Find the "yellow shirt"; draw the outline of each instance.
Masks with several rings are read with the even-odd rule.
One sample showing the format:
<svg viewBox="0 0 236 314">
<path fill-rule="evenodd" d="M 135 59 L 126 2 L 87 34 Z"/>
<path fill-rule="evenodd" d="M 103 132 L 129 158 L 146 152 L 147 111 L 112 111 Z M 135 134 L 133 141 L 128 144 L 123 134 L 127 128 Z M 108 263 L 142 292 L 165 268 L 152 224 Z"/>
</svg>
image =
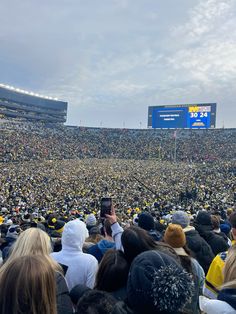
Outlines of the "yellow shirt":
<svg viewBox="0 0 236 314">
<path fill-rule="evenodd" d="M 224 278 L 223 277 L 223 270 L 226 258 L 227 258 L 228 251 L 219 254 L 214 258 L 207 273 L 205 281 L 205 286 L 204 293 L 206 296 L 213 297 L 212 294 L 216 297 L 223 283 Z M 232 240 L 232 245 L 236 245 L 236 240 Z"/>
</svg>

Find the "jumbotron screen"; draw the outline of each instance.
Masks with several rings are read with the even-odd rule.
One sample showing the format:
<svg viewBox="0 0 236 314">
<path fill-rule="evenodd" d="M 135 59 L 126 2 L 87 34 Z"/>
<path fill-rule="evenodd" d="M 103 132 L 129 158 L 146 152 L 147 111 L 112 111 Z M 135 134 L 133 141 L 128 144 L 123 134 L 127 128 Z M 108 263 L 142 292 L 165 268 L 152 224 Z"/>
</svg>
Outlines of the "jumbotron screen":
<svg viewBox="0 0 236 314">
<path fill-rule="evenodd" d="M 158 128 L 162 129 L 177 128 L 187 128 L 191 129 L 208 128 L 215 128 L 216 120 L 216 103 L 209 103 L 205 104 L 188 104 L 180 105 L 158 106 L 150 106 L 148 109 L 148 128 Z"/>
</svg>

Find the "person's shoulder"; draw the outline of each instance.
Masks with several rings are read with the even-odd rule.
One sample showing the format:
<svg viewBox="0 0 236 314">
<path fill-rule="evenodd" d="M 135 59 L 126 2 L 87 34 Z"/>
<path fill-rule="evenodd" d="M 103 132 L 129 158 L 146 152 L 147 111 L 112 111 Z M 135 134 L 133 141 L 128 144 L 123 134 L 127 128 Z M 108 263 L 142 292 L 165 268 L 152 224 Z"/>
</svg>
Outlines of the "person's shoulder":
<svg viewBox="0 0 236 314">
<path fill-rule="evenodd" d="M 226 252 L 222 252 L 217 255 L 224 263 L 226 259 L 228 254 L 228 251 L 224 251 Z"/>
<path fill-rule="evenodd" d="M 92 255 L 88 253 L 81 253 L 80 258 L 81 259 L 85 261 L 87 262 L 85 263 L 91 264 L 98 263 L 96 258 Z"/>
<path fill-rule="evenodd" d="M 228 314 L 235 314 L 236 312 L 234 308 L 224 301 L 216 300 L 209 299 L 203 296 L 200 296 L 199 299 L 199 304 L 201 311 L 202 311 L 208 314 L 223 314 L 221 313 Z"/>
</svg>

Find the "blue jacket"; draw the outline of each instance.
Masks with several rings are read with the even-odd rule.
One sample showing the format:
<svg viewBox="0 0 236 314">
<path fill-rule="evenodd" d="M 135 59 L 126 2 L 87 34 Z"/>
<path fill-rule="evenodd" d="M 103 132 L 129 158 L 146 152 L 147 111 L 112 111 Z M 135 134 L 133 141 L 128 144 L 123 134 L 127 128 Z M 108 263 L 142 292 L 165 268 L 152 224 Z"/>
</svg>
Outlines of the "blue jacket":
<svg viewBox="0 0 236 314">
<path fill-rule="evenodd" d="M 100 241 L 95 245 L 91 246 L 88 250 L 88 254 L 90 254 L 94 256 L 98 261 L 99 262 L 100 262 L 103 256 L 108 249 L 111 249 L 115 248 L 115 243 L 104 239 Z"/>
</svg>

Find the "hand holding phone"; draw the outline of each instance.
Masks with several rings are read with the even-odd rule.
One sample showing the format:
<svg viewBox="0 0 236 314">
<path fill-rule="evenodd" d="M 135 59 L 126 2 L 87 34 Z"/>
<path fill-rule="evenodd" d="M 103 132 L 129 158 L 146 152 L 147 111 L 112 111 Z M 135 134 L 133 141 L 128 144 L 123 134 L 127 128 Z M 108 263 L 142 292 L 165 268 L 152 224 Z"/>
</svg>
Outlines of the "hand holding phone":
<svg viewBox="0 0 236 314">
<path fill-rule="evenodd" d="M 110 214 L 106 214 L 106 218 L 108 219 L 111 225 L 117 222 L 117 218 L 114 206 L 112 204 L 111 212 Z"/>
</svg>

